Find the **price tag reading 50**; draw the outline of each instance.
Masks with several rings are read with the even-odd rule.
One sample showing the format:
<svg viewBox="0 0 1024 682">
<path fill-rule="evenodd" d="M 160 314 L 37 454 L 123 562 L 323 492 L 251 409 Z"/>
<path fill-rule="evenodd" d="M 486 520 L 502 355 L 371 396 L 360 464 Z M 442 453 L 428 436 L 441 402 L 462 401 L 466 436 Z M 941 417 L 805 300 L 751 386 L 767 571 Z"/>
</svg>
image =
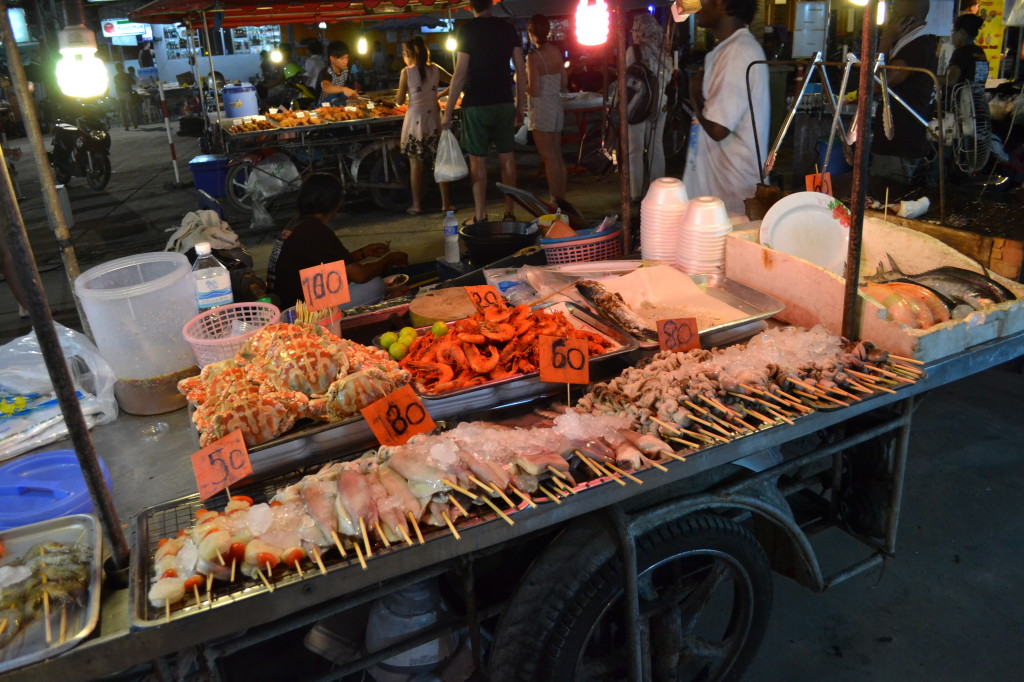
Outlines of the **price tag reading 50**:
<svg viewBox="0 0 1024 682">
<path fill-rule="evenodd" d="M 677 318 L 657 321 L 657 326 L 659 345 L 660 349 L 676 352 L 682 352 L 692 349 L 701 348 L 696 318 Z"/>
<path fill-rule="evenodd" d="M 241 432 L 236 430 L 191 455 L 191 458 L 201 500 L 205 500 L 229 486 L 252 474 L 253 470 Z"/>
<path fill-rule="evenodd" d="M 299 275 L 305 302 L 311 310 L 316 310 L 341 305 L 350 301 L 349 285 L 344 261 L 340 260 L 330 263 L 306 268 L 300 271 Z"/>
<path fill-rule="evenodd" d="M 491 285 L 480 285 L 476 286 L 469 286 L 463 287 L 470 299 L 479 312 L 484 312 L 487 308 L 496 306 L 502 307 L 506 304 L 505 300 L 495 287 Z"/>
<path fill-rule="evenodd" d="M 402 445 L 415 435 L 433 430 L 437 426 L 410 385 L 406 385 L 362 409 L 361 413 L 366 420 L 381 445 Z"/>
<path fill-rule="evenodd" d="M 589 371 L 588 342 L 584 339 L 570 339 L 547 336 L 541 336 L 539 340 L 540 362 L 539 369 L 541 381 L 572 384 L 589 384 Z"/>
</svg>

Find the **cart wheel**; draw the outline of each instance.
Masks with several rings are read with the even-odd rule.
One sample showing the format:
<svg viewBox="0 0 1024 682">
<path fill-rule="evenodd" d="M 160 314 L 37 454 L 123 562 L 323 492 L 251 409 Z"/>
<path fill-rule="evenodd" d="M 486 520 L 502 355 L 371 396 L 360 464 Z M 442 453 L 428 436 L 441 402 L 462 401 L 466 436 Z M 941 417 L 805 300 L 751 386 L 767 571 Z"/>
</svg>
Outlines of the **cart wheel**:
<svg viewBox="0 0 1024 682">
<path fill-rule="evenodd" d="M 388 155 L 391 166 L 385 175 L 385 156 L 379 153 L 375 154 L 368 174 L 370 183 L 377 183 L 394 182 L 402 185 L 394 187 L 371 187 L 370 192 L 374 203 L 382 209 L 397 212 L 406 211 L 412 204 L 411 191 L 408 182 L 410 175 L 410 169 L 407 158 L 395 150 Z"/>
<path fill-rule="evenodd" d="M 252 198 L 246 194 L 246 183 L 252 169 L 248 163 L 239 163 L 228 168 L 225 181 L 225 198 L 235 211 L 243 213 L 251 213 L 253 209 Z"/>
<path fill-rule="evenodd" d="M 699 515 L 669 521 L 637 540 L 642 646 L 648 653 L 652 679 L 684 680 L 738 680 L 753 658 L 767 629 L 772 599 L 771 571 L 766 556 L 754 537 L 740 525 L 717 516 Z M 613 537 L 599 522 L 590 521 L 572 526 L 553 541 L 545 554 L 530 568 L 497 628 L 490 667 L 493 682 L 589 680 L 621 680 L 627 678 L 628 637 L 624 621 L 622 564 Z"/>
<path fill-rule="evenodd" d="M 95 191 L 100 191 L 106 187 L 111 177 L 111 165 L 109 157 L 104 154 L 89 152 L 92 171 L 87 170 L 86 178 L 88 186 Z"/>
</svg>

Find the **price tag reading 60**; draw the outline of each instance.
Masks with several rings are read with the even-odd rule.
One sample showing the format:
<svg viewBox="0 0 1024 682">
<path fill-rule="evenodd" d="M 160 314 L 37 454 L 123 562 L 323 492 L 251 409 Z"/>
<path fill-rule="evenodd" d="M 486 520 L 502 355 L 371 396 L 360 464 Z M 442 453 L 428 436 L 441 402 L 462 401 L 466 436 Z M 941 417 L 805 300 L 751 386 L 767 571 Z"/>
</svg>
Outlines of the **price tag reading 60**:
<svg viewBox="0 0 1024 682">
<path fill-rule="evenodd" d="M 584 339 L 570 339 L 547 336 L 541 336 L 539 340 L 540 360 L 539 368 L 541 381 L 548 382 L 576 384 L 589 384 L 589 371 L 588 342 Z"/>
<path fill-rule="evenodd" d="M 236 430 L 191 455 L 191 459 L 201 500 L 207 499 L 225 488 L 252 474 L 253 470 L 241 432 Z"/>
<path fill-rule="evenodd" d="M 682 352 L 692 349 L 701 348 L 696 318 L 678 318 L 657 321 L 658 340 L 660 349 L 676 352 Z"/>
<path fill-rule="evenodd" d="M 311 310 L 316 310 L 341 305 L 350 301 L 349 285 L 344 261 L 340 260 L 334 262 L 306 268 L 300 271 L 299 275 L 305 302 Z"/>
<path fill-rule="evenodd" d="M 507 304 L 505 300 L 495 287 L 491 285 L 480 285 L 476 286 L 469 286 L 463 287 L 470 299 L 479 312 L 484 312 L 487 308 L 497 306 L 501 307 Z"/>
<path fill-rule="evenodd" d="M 437 426 L 410 385 L 406 385 L 362 409 L 361 412 L 374 434 L 382 445 L 403 445 L 414 435 L 431 431 Z"/>
</svg>

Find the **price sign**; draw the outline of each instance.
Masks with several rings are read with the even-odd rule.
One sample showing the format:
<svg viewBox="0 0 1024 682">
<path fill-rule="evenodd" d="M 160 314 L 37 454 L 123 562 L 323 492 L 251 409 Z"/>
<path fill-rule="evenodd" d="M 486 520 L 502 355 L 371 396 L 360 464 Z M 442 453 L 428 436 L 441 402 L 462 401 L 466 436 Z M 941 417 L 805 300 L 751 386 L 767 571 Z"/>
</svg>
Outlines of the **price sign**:
<svg viewBox="0 0 1024 682">
<path fill-rule="evenodd" d="M 334 262 L 306 268 L 299 272 L 305 303 L 313 311 L 344 304 L 350 301 L 350 296 L 346 270 L 344 261 L 340 260 Z"/>
<path fill-rule="evenodd" d="M 225 488 L 252 474 L 253 468 L 240 430 L 236 430 L 191 455 L 191 459 L 201 500 L 207 499 Z"/>
<path fill-rule="evenodd" d="M 832 196 L 833 192 L 831 181 L 831 177 L 829 172 L 824 173 L 810 174 L 805 176 L 805 185 L 807 191 L 823 193 Z"/>
<path fill-rule="evenodd" d="M 477 286 L 469 286 L 463 287 L 470 299 L 479 312 L 484 312 L 487 308 L 495 306 L 504 307 L 506 304 L 505 300 L 494 286 L 488 285 L 481 285 Z"/>
<path fill-rule="evenodd" d="M 403 445 L 414 435 L 431 431 L 436 425 L 421 401 L 410 385 L 406 385 L 362 409 L 361 413 L 366 420 L 374 434 L 382 445 Z"/>
<path fill-rule="evenodd" d="M 541 381 L 572 384 L 589 384 L 589 371 L 588 342 L 584 339 L 569 339 L 547 336 L 541 336 L 539 340 L 540 360 L 539 368 Z"/>
<path fill-rule="evenodd" d="M 659 349 L 677 352 L 681 352 L 701 347 L 696 318 L 678 318 L 674 319 L 658 320 L 657 325 Z"/>
</svg>

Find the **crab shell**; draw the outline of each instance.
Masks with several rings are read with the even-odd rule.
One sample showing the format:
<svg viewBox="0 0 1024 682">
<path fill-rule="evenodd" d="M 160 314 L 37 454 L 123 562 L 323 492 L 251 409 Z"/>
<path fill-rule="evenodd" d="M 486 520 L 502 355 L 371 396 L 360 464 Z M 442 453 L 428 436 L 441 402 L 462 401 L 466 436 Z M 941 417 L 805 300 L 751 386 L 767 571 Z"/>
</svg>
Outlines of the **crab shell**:
<svg viewBox="0 0 1024 682">
<path fill-rule="evenodd" d="M 265 394 L 254 397 L 242 394 L 229 397 L 219 403 L 215 412 L 209 416 L 208 421 L 200 431 L 200 445 L 205 446 L 236 430 L 240 431 L 247 446 L 253 446 L 279 436 L 291 428 L 297 418 L 304 416 L 308 408 L 308 397 L 299 392 L 292 391 Z"/>
<path fill-rule="evenodd" d="M 386 373 L 373 369 L 368 369 L 350 374 L 337 380 L 330 385 L 325 395 L 311 400 L 309 406 L 310 417 L 325 421 L 336 421 L 356 415 L 360 410 L 393 391 L 398 385 L 389 379 Z"/>
</svg>

